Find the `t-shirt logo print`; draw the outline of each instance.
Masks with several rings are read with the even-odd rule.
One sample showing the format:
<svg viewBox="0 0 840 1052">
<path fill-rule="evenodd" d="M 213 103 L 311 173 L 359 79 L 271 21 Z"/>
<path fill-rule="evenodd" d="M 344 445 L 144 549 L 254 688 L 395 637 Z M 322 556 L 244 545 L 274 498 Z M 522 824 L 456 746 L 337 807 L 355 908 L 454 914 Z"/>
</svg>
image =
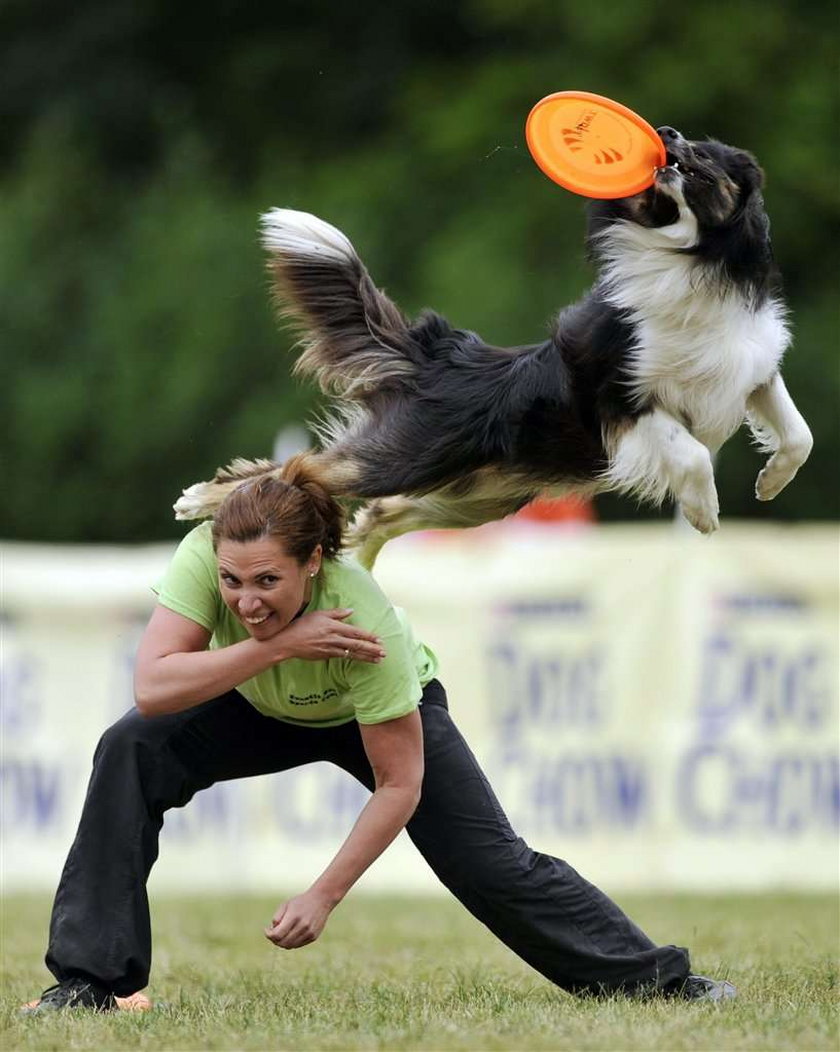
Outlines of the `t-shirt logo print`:
<svg viewBox="0 0 840 1052">
<path fill-rule="evenodd" d="M 322 693 L 312 693 L 301 696 L 292 693 L 288 694 L 288 700 L 290 704 L 303 706 L 318 704 L 332 699 L 338 697 L 338 692 L 334 689 L 328 688 Z"/>
</svg>

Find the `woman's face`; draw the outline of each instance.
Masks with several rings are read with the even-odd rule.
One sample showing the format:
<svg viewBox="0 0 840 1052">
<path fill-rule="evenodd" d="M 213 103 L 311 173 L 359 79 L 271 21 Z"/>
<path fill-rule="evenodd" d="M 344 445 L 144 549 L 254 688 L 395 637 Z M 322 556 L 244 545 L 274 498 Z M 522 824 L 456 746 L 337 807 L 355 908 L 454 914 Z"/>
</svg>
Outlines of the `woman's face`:
<svg viewBox="0 0 840 1052">
<path fill-rule="evenodd" d="M 273 536 L 246 542 L 240 542 L 224 539 L 218 542 L 217 553 L 219 581 L 222 599 L 252 637 L 259 640 L 271 638 L 287 626 L 311 597 L 312 578 L 320 568 L 322 549 L 318 545 L 303 565 L 287 554 L 280 540 Z"/>
</svg>

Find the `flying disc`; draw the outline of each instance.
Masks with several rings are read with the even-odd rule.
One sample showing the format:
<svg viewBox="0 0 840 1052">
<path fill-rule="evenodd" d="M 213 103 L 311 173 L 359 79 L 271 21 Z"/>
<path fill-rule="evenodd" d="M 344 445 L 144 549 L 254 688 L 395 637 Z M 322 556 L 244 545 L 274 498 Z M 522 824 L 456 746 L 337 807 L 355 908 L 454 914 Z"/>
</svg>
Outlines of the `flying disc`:
<svg viewBox="0 0 840 1052">
<path fill-rule="evenodd" d="M 630 196 L 652 185 L 655 177 L 655 170 L 666 163 L 666 150 L 654 128 L 629 108 L 604 96 L 582 91 L 563 91 L 548 95 L 533 106 L 526 123 L 526 139 L 529 150 L 540 169 L 552 180 L 570 191 L 592 198 L 611 199 Z"/>
</svg>

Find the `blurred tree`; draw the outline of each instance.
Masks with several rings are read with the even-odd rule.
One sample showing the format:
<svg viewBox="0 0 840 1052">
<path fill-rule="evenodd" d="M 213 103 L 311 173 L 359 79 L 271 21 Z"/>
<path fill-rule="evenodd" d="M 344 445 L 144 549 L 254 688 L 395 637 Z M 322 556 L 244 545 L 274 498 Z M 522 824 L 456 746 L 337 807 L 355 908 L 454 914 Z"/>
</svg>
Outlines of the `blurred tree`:
<svg viewBox="0 0 840 1052">
<path fill-rule="evenodd" d="M 521 131 L 530 105 L 549 91 L 579 86 L 619 98 L 657 124 L 670 122 L 694 138 L 709 134 L 754 150 L 768 173 L 767 198 L 798 337 L 784 373 L 817 438 L 816 451 L 793 485 L 772 505 L 757 504 L 751 494 L 760 460 L 745 439 L 733 439 L 719 459 L 718 474 L 724 515 L 790 519 L 837 517 L 838 402 L 837 225 L 837 20 L 833 4 L 816 1 L 680 6 L 661 0 L 581 5 L 571 0 L 371 0 L 362 8 L 316 0 L 288 0 L 276 5 L 150 0 L 6 0 L 0 8 L 0 210 L 3 340 L 2 419 L 9 432 L 3 536 L 65 540 L 148 540 L 177 534 L 169 508 L 180 489 L 236 455 L 267 454 L 278 429 L 303 418 L 316 406 L 315 392 L 290 381 L 288 340 L 272 322 L 256 234 L 257 215 L 272 205 L 291 205 L 321 214 L 349 232 L 376 279 L 411 313 L 428 303 L 496 343 L 540 340 L 551 315 L 592 281 L 582 247 L 583 203 L 546 180 L 529 159 Z M 603 498 L 597 507 L 602 518 L 642 515 L 626 500 Z"/>
</svg>

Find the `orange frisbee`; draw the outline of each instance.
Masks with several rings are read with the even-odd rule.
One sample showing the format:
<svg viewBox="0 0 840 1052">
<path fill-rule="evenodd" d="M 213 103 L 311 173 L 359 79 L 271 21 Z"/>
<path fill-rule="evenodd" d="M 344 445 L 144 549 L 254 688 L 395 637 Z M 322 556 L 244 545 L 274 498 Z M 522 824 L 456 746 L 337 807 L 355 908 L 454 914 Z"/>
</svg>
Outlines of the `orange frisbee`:
<svg viewBox="0 0 840 1052">
<path fill-rule="evenodd" d="M 666 163 L 665 148 L 654 128 L 632 110 L 606 97 L 584 91 L 563 91 L 548 95 L 533 106 L 526 123 L 526 139 L 529 150 L 540 169 L 552 180 L 570 191 L 591 198 L 612 199 L 630 196 L 653 185 L 656 168 Z"/>
</svg>

